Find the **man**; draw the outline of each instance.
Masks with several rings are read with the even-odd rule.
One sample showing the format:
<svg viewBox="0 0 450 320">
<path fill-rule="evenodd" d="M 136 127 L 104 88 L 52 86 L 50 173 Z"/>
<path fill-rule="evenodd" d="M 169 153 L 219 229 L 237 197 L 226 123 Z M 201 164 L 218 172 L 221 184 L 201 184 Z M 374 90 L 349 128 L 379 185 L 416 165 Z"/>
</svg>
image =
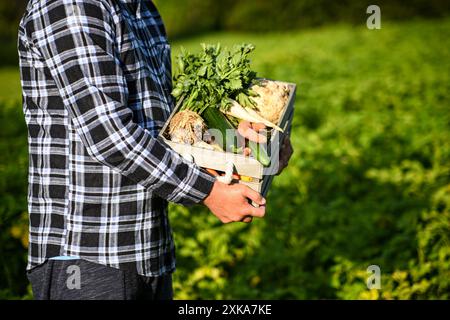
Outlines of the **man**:
<svg viewBox="0 0 450 320">
<path fill-rule="evenodd" d="M 223 222 L 250 221 L 252 217 L 264 217 L 266 199 L 246 186 L 222 184 L 194 164 L 185 161 L 176 153 L 155 138 L 170 114 L 173 103 L 171 96 L 170 51 L 161 19 L 152 1 L 128 0 L 30 0 L 19 28 L 19 52 L 25 117 L 29 132 L 29 204 L 30 224 L 28 276 L 36 299 L 172 299 L 171 273 L 175 270 L 174 245 L 167 215 L 167 201 L 187 205 L 203 203 Z M 261 205 L 258 209 L 250 205 L 248 199 Z"/>
</svg>

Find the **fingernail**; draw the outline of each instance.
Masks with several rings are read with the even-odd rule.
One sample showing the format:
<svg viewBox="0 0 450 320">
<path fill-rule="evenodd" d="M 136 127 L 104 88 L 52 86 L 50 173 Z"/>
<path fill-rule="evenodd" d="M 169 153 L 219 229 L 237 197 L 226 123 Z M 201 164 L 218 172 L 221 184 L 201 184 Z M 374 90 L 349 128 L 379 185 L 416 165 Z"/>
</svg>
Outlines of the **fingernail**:
<svg viewBox="0 0 450 320">
<path fill-rule="evenodd" d="M 263 206 L 266 202 L 266 199 L 264 198 L 262 198 L 261 203 Z"/>
</svg>

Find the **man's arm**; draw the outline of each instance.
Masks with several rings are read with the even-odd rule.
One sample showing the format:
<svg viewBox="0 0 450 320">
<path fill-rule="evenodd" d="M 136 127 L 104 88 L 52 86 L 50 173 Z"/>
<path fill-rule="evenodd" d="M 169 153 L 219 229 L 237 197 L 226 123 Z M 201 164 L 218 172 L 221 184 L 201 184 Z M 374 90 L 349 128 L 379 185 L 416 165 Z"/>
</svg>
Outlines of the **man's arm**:
<svg viewBox="0 0 450 320">
<path fill-rule="evenodd" d="M 47 1 L 38 4 L 32 14 L 41 16 L 30 19 L 26 27 L 28 38 L 47 65 L 55 82 L 75 128 L 90 155 L 98 161 L 156 193 L 167 200 L 184 204 L 198 203 L 208 195 L 213 187 L 214 179 L 195 165 L 184 161 L 182 157 L 161 143 L 142 128 L 132 121 L 133 115 L 132 110 L 127 105 L 127 85 L 114 44 L 115 37 L 113 29 L 114 24 L 108 11 L 99 0 L 66 0 L 62 1 Z"/>
<path fill-rule="evenodd" d="M 261 217 L 265 214 L 265 201 L 260 194 L 243 185 L 226 185 L 218 182 L 195 165 L 184 161 L 182 157 L 161 143 L 142 128 L 132 121 L 132 112 L 127 105 L 127 85 L 116 51 L 113 47 L 115 38 L 113 28 L 114 22 L 100 0 L 61 0 L 39 2 L 26 27 L 29 39 L 32 44 L 42 56 L 54 79 L 76 130 L 89 153 L 93 158 L 172 202 L 187 204 L 203 202 L 222 222 L 242 221 L 249 222 L 252 216 Z M 248 199 L 260 204 L 261 208 L 255 208 L 249 204 Z"/>
</svg>

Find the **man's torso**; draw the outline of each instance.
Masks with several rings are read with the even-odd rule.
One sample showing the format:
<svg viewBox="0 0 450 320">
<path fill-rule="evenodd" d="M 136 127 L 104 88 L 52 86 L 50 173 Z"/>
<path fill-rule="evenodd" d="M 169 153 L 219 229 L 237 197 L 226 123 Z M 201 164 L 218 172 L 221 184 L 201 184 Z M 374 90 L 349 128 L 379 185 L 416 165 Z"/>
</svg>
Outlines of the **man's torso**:
<svg viewBox="0 0 450 320">
<path fill-rule="evenodd" d="M 140 275 L 155 276 L 174 270 L 173 242 L 167 216 L 167 203 L 146 189 L 106 166 L 92 159 L 75 129 L 57 89 L 55 82 L 39 53 L 26 42 L 27 29 L 38 23 L 40 18 L 57 19 L 62 1 L 35 1 L 31 0 L 21 25 L 19 35 L 19 51 L 24 103 L 24 112 L 29 132 L 29 190 L 28 194 L 30 221 L 29 270 L 51 257 L 61 255 L 72 255 L 117 268 L 135 269 Z M 101 0 L 110 12 L 113 23 L 112 28 L 116 36 L 112 41 L 99 37 L 99 45 L 112 46 L 119 54 L 121 67 L 127 83 L 128 105 L 133 111 L 133 121 L 156 137 L 168 117 L 172 104 L 171 97 L 170 50 L 160 16 L 150 1 L 118 0 Z M 79 10 L 89 10 L 89 3 L 76 0 Z M 110 95 L 118 94 L 111 90 Z"/>
</svg>

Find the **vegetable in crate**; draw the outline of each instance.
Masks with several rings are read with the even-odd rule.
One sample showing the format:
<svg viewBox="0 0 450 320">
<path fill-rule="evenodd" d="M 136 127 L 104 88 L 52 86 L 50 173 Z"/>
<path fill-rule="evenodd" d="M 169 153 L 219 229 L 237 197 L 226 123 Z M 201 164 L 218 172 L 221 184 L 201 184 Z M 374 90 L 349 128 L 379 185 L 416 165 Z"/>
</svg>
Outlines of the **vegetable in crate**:
<svg viewBox="0 0 450 320">
<path fill-rule="evenodd" d="M 249 98 L 253 93 L 248 88 L 255 83 L 256 73 L 250 69 L 250 61 L 247 56 L 254 50 L 254 46 L 249 44 L 238 45 L 233 47 L 231 51 L 222 49 L 220 45 L 212 45 L 202 44 L 202 50 L 199 54 L 188 53 L 183 49 L 181 53 L 177 58 L 177 68 L 174 75 L 174 87 L 172 94 L 178 102 L 182 99 L 181 109 L 189 109 L 201 115 L 206 108 L 219 108 L 222 110 L 227 110 L 232 102 L 228 99 L 236 99 L 245 107 L 255 105 Z"/>
<path fill-rule="evenodd" d="M 288 101 L 289 97 L 289 89 L 287 85 L 283 83 L 276 82 L 276 81 L 263 80 L 258 84 L 256 84 L 251 87 L 251 90 L 257 93 L 257 96 L 252 97 L 252 100 L 256 102 L 256 112 L 267 120 L 273 123 L 279 123 L 282 113 Z"/>
<path fill-rule="evenodd" d="M 192 145 L 208 149 L 210 150 L 223 151 L 222 147 L 214 143 L 207 144 L 204 140 L 207 127 L 203 119 L 196 113 L 192 111 L 188 110 L 184 110 L 179 112 L 174 115 L 169 124 L 169 129 L 168 133 L 170 137 L 170 140 L 179 143 Z"/>
<path fill-rule="evenodd" d="M 240 104 L 233 100 L 230 100 L 231 105 L 224 113 L 231 116 L 247 121 L 254 123 L 263 123 L 266 127 L 271 127 L 282 132 L 283 130 L 279 127 L 261 116 L 258 112 L 251 108 L 243 108 Z"/>
<path fill-rule="evenodd" d="M 202 52 L 198 54 L 187 53 L 184 49 L 177 59 L 177 69 L 174 76 L 174 89 L 172 93 L 176 100 L 181 102 L 181 109 L 189 109 L 202 115 L 207 108 L 219 108 L 222 112 L 243 120 L 263 123 L 267 126 L 282 131 L 278 126 L 267 119 L 263 113 L 257 114 L 256 109 L 257 105 L 253 99 L 259 94 L 251 90 L 251 86 L 260 83 L 256 78 L 256 72 L 251 70 L 248 55 L 254 50 L 254 46 L 250 44 L 235 45 L 231 51 L 223 50 L 220 45 L 210 45 L 202 44 Z"/>
<path fill-rule="evenodd" d="M 187 144 L 193 144 L 199 141 L 202 141 L 203 133 L 206 131 L 207 127 L 204 121 L 197 113 L 187 110 L 176 113 L 169 123 L 169 135 L 171 140 L 175 142 Z"/>
<path fill-rule="evenodd" d="M 201 52 L 197 54 L 189 53 L 184 50 L 177 58 L 177 67 L 174 77 L 174 88 L 172 94 L 181 106 L 181 110 L 190 110 L 202 116 L 210 128 L 220 129 L 223 137 L 227 137 L 226 129 L 235 129 L 224 114 L 230 116 L 255 123 L 261 123 L 276 130 L 283 131 L 277 125 L 267 119 L 261 111 L 263 108 L 257 109 L 257 102 L 253 99 L 258 97 L 258 93 L 252 90 L 252 86 L 257 85 L 260 81 L 256 79 L 256 73 L 251 70 L 248 56 L 254 49 L 254 45 L 246 44 L 233 47 L 231 51 L 226 49 L 222 50 L 221 45 L 209 45 L 203 44 Z M 262 145 L 250 142 L 249 146 L 256 159 L 266 166 L 270 164 L 270 159 Z M 224 150 L 235 150 L 232 145 L 224 145 Z"/>
</svg>

